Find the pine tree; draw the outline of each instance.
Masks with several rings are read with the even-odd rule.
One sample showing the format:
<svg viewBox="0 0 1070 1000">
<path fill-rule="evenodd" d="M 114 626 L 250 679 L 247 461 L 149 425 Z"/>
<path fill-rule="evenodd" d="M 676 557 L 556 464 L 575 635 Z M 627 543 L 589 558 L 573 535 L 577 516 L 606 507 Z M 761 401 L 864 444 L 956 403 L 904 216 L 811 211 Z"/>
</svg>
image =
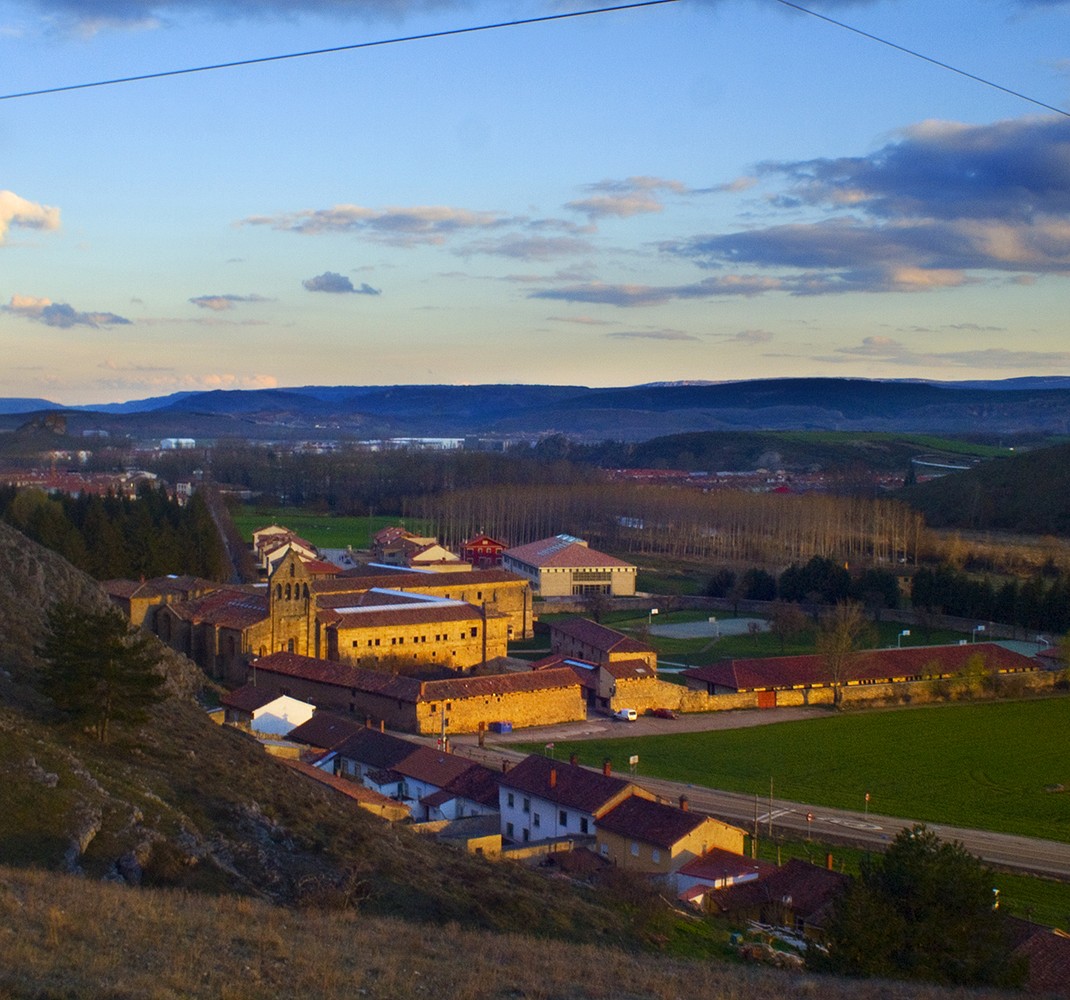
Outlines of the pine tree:
<svg viewBox="0 0 1070 1000">
<path fill-rule="evenodd" d="M 113 609 L 96 612 L 67 602 L 59 602 L 50 609 L 44 639 L 38 651 L 45 663 L 42 678 L 42 689 L 71 720 L 90 730 L 99 741 L 107 742 L 111 722 L 135 724 L 145 720 L 149 708 L 163 699 L 162 686 L 164 678 L 157 670 L 158 656 L 150 637 L 130 627 L 120 613 Z"/>
</svg>

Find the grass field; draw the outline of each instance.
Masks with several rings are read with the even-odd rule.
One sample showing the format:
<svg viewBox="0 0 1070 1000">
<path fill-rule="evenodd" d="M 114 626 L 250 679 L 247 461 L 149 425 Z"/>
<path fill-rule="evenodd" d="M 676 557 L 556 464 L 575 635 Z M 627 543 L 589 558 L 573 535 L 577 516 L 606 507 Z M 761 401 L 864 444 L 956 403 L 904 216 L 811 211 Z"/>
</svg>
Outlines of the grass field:
<svg viewBox="0 0 1070 1000">
<path fill-rule="evenodd" d="M 728 731 L 557 743 L 559 753 L 576 753 L 584 764 L 598 765 L 608 755 L 617 770 L 627 772 L 629 755 L 640 755 L 639 773 L 740 792 L 768 795 L 771 777 L 777 798 L 860 810 L 867 790 L 875 813 L 1070 842 L 1070 697 L 1020 701 L 941 705 L 892 711 L 834 714 L 810 720 Z"/>
<path fill-rule="evenodd" d="M 398 517 L 354 517 L 317 514 L 298 508 L 243 507 L 231 508 L 232 520 L 244 539 L 251 543 L 253 531 L 274 523 L 287 527 L 318 547 L 366 549 L 370 547 L 372 536 L 381 529 L 402 522 Z M 410 520 L 404 525 L 415 532 L 423 530 L 423 524 Z"/>
</svg>

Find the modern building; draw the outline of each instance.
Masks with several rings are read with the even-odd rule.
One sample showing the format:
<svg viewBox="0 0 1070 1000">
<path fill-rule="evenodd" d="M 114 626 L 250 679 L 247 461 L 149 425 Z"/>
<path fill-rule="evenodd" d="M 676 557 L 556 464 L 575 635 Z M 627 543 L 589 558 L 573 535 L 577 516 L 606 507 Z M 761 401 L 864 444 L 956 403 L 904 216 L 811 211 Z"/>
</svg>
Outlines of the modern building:
<svg viewBox="0 0 1070 1000">
<path fill-rule="evenodd" d="M 633 596 L 636 589 L 636 566 L 590 548 L 586 541 L 566 534 L 556 536 L 505 550 L 502 554 L 502 566 L 506 570 L 528 579 L 540 597 L 581 597 L 599 594 L 614 596 Z"/>
</svg>

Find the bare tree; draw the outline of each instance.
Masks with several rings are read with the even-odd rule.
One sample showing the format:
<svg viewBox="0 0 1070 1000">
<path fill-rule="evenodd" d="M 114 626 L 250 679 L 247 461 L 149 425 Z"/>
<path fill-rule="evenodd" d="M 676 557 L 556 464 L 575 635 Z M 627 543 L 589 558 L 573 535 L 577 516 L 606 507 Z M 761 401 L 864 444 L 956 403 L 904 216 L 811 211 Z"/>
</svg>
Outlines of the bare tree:
<svg viewBox="0 0 1070 1000">
<path fill-rule="evenodd" d="M 851 601 L 844 601 L 839 603 L 824 616 L 819 625 L 816 643 L 817 653 L 823 660 L 827 677 L 833 688 L 833 703 L 838 708 L 842 701 L 842 686 L 848 677 L 853 663 L 859 651 L 872 644 L 872 630 L 861 605 Z"/>
</svg>

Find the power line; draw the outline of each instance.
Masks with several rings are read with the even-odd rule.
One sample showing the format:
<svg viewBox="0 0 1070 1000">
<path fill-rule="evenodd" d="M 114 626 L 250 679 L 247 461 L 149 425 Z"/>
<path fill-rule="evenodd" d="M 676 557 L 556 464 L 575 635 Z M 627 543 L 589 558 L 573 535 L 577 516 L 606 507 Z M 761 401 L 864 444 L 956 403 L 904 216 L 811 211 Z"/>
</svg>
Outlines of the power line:
<svg viewBox="0 0 1070 1000">
<path fill-rule="evenodd" d="M 618 5 L 445 30 L 290 53 L 129 76 L 0 95 L 0 101 L 26 98 L 73 91 L 249 66 L 307 57 L 324 55 L 398 44 L 564 20 L 675 3 L 680 0 L 639 0 L 635 2 Z"/>
<path fill-rule="evenodd" d="M 1069 118 L 1070 112 L 1049 104 L 980 76 L 886 39 L 787 0 L 775 0 L 775 2 L 804 14 L 812 16 L 840 28 L 900 52 L 1009 95 Z"/>
</svg>

